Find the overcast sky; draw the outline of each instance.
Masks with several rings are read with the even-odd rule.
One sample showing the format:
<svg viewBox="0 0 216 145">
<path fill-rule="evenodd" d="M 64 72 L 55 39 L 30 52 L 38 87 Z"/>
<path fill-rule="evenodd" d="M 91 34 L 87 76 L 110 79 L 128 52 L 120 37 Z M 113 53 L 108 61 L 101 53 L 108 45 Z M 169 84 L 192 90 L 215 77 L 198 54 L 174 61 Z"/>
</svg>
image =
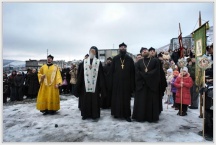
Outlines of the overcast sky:
<svg viewBox="0 0 216 145">
<path fill-rule="evenodd" d="M 179 24 L 180 22 L 183 36 L 187 36 L 199 26 L 198 21 L 199 11 L 201 11 L 202 19 L 202 23 L 209 21 L 210 26 L 213 26 L 214 8 L 213 2 L 203 3 L 148 3 L 144 2 L 140 3 L 10 3 L 4 2 L 2 6 L 3 12 L 2 16 L 3 34 L 3 59 L 27 60 L 30 59 L 46 59 L 47 52 L 53 55 L 55 60 L 65 60 L 82 59 L 91 46 L 95 46 L 99 49 L 118 49 L 119 44 L 123 42 L 128 45 L 127 51 L 137 55 L 141 47 L 150 47 L 159 48 L 170 43 L 170 39 L 178 36 L 179 32 Z"/>
</svg>

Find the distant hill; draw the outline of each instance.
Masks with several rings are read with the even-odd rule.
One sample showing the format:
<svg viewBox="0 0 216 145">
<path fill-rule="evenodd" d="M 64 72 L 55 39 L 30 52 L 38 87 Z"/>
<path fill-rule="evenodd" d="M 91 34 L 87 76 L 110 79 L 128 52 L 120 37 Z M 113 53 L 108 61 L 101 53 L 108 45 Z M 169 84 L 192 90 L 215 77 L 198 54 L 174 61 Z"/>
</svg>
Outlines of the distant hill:
<svg viewBox="0 0 216 145">
<path fill-rule="evenodd" d="M 11 60 L 3 59 L 3 66 L 8 64 L 16 60 Z"/>
<path fill-rule="evenodd" d="M 3 67 L 10 67 L 8 66 L 15 67 L 25 67 L 26 63 L 25 61 L 15 60 L 11 60 L 3 59 Z"/>
</svg>

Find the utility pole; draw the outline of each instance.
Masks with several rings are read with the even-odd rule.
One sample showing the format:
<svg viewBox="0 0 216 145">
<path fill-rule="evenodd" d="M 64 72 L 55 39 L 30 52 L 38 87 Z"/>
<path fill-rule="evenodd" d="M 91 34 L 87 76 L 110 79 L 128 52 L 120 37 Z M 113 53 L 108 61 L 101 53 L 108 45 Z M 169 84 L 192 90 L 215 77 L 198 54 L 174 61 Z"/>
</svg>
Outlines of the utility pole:
<svg viewBox="0 0 216 145">
<path fill-rule="evenodd" d="M 48 55 L 48 48 L 47 50 L 47 57 Z"/>
</svg>

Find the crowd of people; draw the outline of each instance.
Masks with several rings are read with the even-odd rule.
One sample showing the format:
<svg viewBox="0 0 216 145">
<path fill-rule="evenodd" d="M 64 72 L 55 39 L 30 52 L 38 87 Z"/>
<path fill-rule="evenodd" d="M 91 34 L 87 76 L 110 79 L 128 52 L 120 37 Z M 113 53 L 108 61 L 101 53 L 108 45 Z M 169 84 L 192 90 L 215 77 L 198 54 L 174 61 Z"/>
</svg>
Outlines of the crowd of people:
<svg viewBox="0 0 216 145">
<path fill-rule="evenodd" d="M 206 90 L 201 93 L 196 89 L 202 89 L 195 82 L 196 75 L 195 72 L 195 65 L 196 61 L 195 56 L 192 52 L 186 54 L 187 65 L 182 67 L 177 64 L 180 57 L 178 48 L 172 52 L 160 52 L 158 55 L 153 47 L 149 48 L 142 47 L 134 62 L 132 58 L 127 53 L 127 45 L 123 43 L 119 45 L 119 54 L 113 58 L 109 57 L 103 67 L 98 57 L 98 48 L 93 45 L 79 66 L 73 65 L 69 68 L 65 68 L 61 70 L 58 66 L 52 63 L 54 58 L 51 54 L 47 58 L 47 64 L 43 65 L 38 72 L 36 69 L 28 70 L 27 75 L 20 72 L 13 71 L 8 79 L 5 73 L 3 77 L 4 84 L 8 84 L 8 89 L 4 89 L 4 102 L 8 102 L 5 98 L 10 97 L 10 101 L 22 101 L 25 94 L 29 98 L 37 98 L 37 109 L 41 111 L 44 115 L 49 114 L 55 114 L 60 108 L 60 102 L 59 95 L 69 93 L 79 98 L 78 108 L 80 109 L 83 120 L 90 118 L 98 121 L 100 117 L 100 109 L 111 109 L 111 114 L 114 118 L 123 119 L 129 122 L 134 121 L 142 122 L 146 121 L 151 122 L 158 122 L 160 115 L 163 110 L 163 99 L 166 105 L 172 105 L 171 107 L 177 111 L 177 115 L 184 116 L 189 115 L 187 112 L 188 109 L 199 109 L 199 97 L 205 91 L 207 101 L 209 93 Z M 213 136 L 213 110 L 208 107 L 203 110 L 208 118 L 204 127 L 207 135 Z M 213 82 L 213 64 L 212 67 L 206 70 L 207 82 Z M 213 44 L 205 49 L 213 61 Z M 132 111 L 131 109 L 131 98 L 134 97 L 134 103 Z"/>
</svg>

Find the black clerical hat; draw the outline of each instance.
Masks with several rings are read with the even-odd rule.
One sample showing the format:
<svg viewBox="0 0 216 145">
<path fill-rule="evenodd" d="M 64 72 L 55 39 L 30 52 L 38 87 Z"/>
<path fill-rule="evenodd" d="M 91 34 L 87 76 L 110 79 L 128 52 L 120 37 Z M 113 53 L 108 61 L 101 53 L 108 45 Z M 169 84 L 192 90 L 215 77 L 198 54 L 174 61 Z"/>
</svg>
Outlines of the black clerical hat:
<svg viewBox="0 0 216 145">
<path fill-rule="evenodd" d="M 109 57 L 106 59 L 112 61 L 112 59 L 113 58 Z"/>
<path fill-rule="evenodd" d="M 119 47 L 123 46 L 127 47 L 127 46 L 124 42 L 120 44 L 119 43 Z"/>
<path fill-rule="evenodd" d="M 152 51 L 151 50 L 155 51 L 155 48 L 151 47 L 150 47 L 148 51 Z"/>
<path fill-rule="evenodd" d="M 149 50 L 147 48 L 143 47 L 141 47 L 140 52 L 141 54 L 143 50 Z"/>
<path fill-rule="evenodd" d="M 48 57 L 52 58 L 53 61 L 54 57 L 55 56 L 52 56 L 51 54 L 47 56 L 48 59 Z"/>
</svg>

